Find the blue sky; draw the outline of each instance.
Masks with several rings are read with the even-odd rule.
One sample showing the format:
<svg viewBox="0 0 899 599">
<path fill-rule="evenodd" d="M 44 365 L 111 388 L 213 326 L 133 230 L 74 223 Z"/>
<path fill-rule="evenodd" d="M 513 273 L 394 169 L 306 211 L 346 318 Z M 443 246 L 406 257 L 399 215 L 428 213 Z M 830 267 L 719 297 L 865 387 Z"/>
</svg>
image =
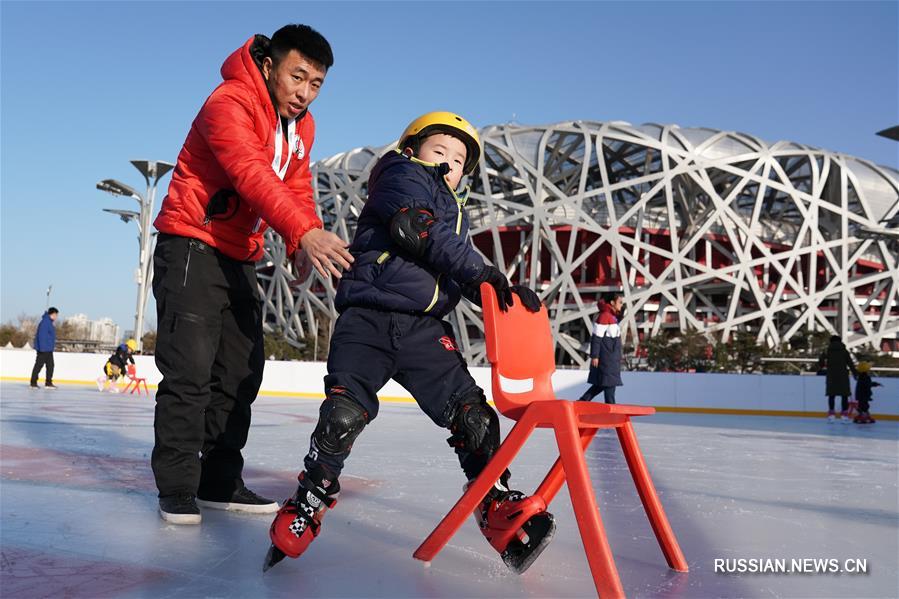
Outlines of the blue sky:
<svg viewBox="0 0 899 599">
<path fill-rule="evenodd" d="M 770 141 L 785 139 L 838 151 L 896 167 L 899 144 L 874 136 L 876 131 L 899 123 L 897 68 L 899 19 L 896 2 L 415 2 L 194 2 L 4 2 L 0 4 L 0 322 L 43 311 L 47 285 L 53 283 L 52 301 L 65 316 L 80 312 L 94 319 L 109 315 L 126 330 L 133 326 L 136 287 L 132 278 L 137 259 L 136 227 L 101 212 L 101 207 L 134 208 L 133 201 L 109 196 L 94 189 L 98 180 L 113 177 L 140 189 L 143 179 L 127 161 L 136 157 L 174 161 L 196 112 L 219 79 L 219 68 L 225 57 L 255 32 L 269 35 L 286 22 L 305 22 L 321 31 L 334 47 L 335 63 L 312 110 L 318 125 L 313 160 L 358 146 L 383 144 L 395 138 L 413 117 L 432 109 L 457 111 L 479 126 L 512 121 L 531 125 L 578 119 L 671 123 L 744 131 Z M 152 298 L 147 324 L 156 326 Z"/>
</svg>

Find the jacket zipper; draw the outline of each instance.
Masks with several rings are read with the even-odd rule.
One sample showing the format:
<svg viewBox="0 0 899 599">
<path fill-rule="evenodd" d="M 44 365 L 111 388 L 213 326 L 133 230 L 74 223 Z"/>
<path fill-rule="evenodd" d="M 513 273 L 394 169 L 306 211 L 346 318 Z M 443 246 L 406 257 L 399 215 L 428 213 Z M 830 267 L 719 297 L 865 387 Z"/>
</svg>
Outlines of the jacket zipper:
<svg viewBox="0 0 899 599">
<path fill-rule="evenodd" d="M 455 232 L 458 236 L 461 230 L 462 218 L 462 203 L 457 196 L 453 193 L 454 198 L 456 199 L 457 211 L 457 218 L 456 223 Z M 433 297 L 427 308 L 423 311 L 426 313 L 432 309 L 438 300 L 440 279 L 442 275 L 442 273 L 437 276 Z"/>
<path fill-rule="evenodd" d="M 185 271 L 183 280 L 182 287 L 186 287 L 186 284 L 189 270 L 189 266 L 192 249 L 188 244 L 188 249 L 186 261 L 185 266 Z"/>
</svg>

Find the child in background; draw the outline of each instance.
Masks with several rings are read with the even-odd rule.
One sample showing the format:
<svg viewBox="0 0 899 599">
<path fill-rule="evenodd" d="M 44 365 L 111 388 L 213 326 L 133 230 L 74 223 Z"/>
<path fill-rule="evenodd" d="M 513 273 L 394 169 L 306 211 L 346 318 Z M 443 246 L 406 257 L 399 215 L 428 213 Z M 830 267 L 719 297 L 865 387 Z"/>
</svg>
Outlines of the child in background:
<svg viewBox="0 0 899 599">
<path fill-rule="evenodd" d="M 872 381 L 870 374 L 871 364 L 867 362 L 860 362 L 856 368 L 857 374 L 856 397 L 858 404 L 858 413 L 853 422 L 863 424 L 876 422 L 871 417 L 869 411 L 869 404 L 872 399 L 872 387 L 883 386 L 879 383 Z"/>
<path fill-rule="evenodd" d="M 98 390 L 103 391 L 109 391 L 115 393 L 119 391 L 117 384 L 118 380 L 126 371 L 127 363 L 135 364 L 132 352 L 136 351 L 137 345 L 135 339 L 128 339 L 126 342 L 118 346 L 115 351 L 106 362 L 103 369 L 104 375 L 97 379 Z"/>
</svg>

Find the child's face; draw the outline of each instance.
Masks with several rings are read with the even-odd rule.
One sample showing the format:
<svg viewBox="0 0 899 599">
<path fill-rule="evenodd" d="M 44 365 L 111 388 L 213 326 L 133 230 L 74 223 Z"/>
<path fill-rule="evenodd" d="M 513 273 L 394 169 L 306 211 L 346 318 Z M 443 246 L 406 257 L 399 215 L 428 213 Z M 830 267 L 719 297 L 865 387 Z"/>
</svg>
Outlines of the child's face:
<svg viewBox="0 0 899 599">
<path fill-rule="evenodd" d="M 437 133 L 427 137 L 422 143 L 417 157 L 425 162 L 442 163 L 448 163 L 450 170 L 445 177 L 452 188 L 456 189 L 463 175 L 463 170 L 467 154 L 467 148 L 461 140 L 451 135 L 443 133 Z"/>
</svg>

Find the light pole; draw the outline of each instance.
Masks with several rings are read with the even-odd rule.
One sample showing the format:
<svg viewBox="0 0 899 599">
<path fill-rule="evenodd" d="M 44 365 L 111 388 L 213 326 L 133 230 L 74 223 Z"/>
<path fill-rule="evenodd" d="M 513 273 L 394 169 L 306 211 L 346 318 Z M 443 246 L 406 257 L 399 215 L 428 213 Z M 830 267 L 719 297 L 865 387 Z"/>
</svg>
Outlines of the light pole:
<svg viewBox="0 0 899 599">
<path fill-rule="evenodd" d="M 138 288 L 134 330 L 134 336 L 139 352 L 142 348 L 144 313 L 153 272 L 152 252 L 154 234 L 150 231 L 157 184 L 161 178 L 174 168 L 174 164 L 162 161 L 131 160 L 132 165 L 144 176 L 147 187 L 146 194 L 142 195 L 130 186 L 113 179 L 105 179 L 96 184 L 97 189 L 119 196 L 130 197 L 140 205 L 139 212 L 115 209 L 102 209 L 117 216 L 124 222 L 136 220 L 139 233 L 138 239 L 140 248 L 138 268 L 136 274 Z"/>
</svg>

